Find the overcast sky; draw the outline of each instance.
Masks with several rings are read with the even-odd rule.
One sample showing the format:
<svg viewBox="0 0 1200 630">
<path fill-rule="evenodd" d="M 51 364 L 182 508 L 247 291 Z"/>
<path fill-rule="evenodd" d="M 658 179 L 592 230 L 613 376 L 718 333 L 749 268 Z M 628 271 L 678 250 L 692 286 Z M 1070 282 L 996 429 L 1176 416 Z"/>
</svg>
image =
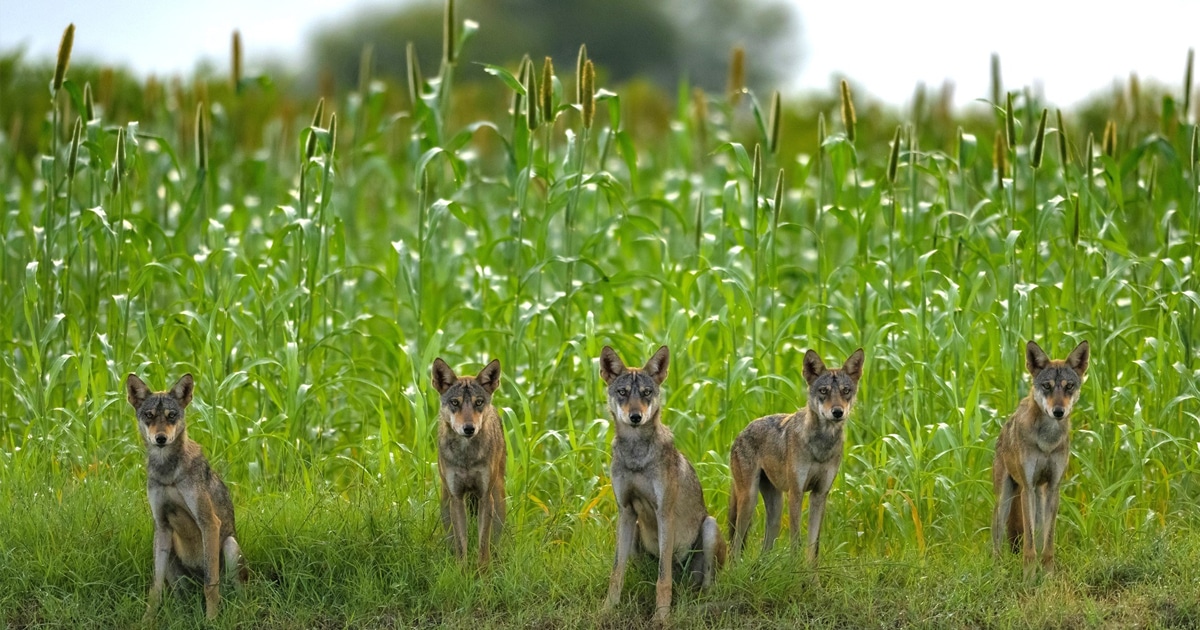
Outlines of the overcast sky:
<svg viewBox="0 0 1200 630">
<path fill-rule="evenodd" d="M 1048 100 L 1068 106 L 1137 72 L 1143 82 L 1156 81 L 1178 89 L 1182 84 L 1187 48 L 1200 46 L 1200 0 L 1145 0 L 1116 4 L 1071 0 L 1009 0 L 985 3 L 972 0 L 937 0 L 822 2 L 793 0 L 800 16 L 803 42 L 802 61 L 789 89 L 829 89 L 831 73 L 845 73 L 871 95 L 897 104 L 909 100 L 919 80 L 934 88 L 952 79 L 959 106 L 989 92 L 989 59 L 992 52 L 1000 53 L 1005 86 L 1014 87 L 1040 82 Z M 226 65 L 231 30 L 240 28 L 249 65 L 268 56 L 298 65 L 303 61 L 304 43 L 315 25 L 342 17 L 362 7 L 380 4 L 379 0 L 207 0 L 200 2 L 161 0 L 0 0 L 0 51 L 23 45 L 32 57 L 53 58 L 64 26 L 76 23 L 75 55 L 120 64 L 142 72 L 162 75 L 189 72 L 202 57 Z"/>
</svg>

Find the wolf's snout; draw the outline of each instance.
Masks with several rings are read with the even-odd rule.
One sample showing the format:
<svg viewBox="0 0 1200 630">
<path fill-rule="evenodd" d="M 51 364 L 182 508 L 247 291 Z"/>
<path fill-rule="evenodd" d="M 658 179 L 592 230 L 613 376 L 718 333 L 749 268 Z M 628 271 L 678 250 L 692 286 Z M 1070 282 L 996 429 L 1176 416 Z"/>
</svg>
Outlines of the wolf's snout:
<svg viewBox="0 0 1200 630">
<path fill-rule="evenodd" d="M 642 413 L 638 412 L 632 412 L 629 416 L 631 424 L 638 425 L 642 421 L 643 417 Z"/>
<path fill-rule="evenodd" d="M 845 412 L 842 407 L 834 407 L 831 412 L 835 419 L 840 419 L 844 416 Z"/>
<path fill-rule="evenodd" d="M 469 437 L 473 436 L 476 431 L 475 426 L 471 424 L 467 424 L 463 426 L 463 432 L 464 436 Z"/>
<path fill-rule="evenodd" d="M 1064 417 L 1065 413 L 1065 409 L 1062 407 L 1053 407 L 1053 414 L 1055 418 L 1060 418 Z"/>
<path fill-rule="evenodd" d="M 167 443 L 167 436 L 164 434 L 158 434 L 155 438 L 156 445 L 163 446 Z"/>
</svg>

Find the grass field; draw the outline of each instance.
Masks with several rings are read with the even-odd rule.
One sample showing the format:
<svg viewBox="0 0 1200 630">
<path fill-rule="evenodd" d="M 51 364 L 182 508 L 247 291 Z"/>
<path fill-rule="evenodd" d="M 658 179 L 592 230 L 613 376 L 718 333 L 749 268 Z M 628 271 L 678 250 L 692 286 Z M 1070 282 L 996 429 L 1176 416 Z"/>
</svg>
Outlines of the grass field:
<svg viewBox="0 0 1200 630">
<path fill-rule="evenodd" d="M 867 349 L 866 369 L 825 523 L 822 565 L 815 573 L 785 549 L 759 558 L 760 516 L 746 560 L 719 573 L 710 594 L 677 587 L 673 616 L 680 627 L 1195 627 L 1200 624 L 1200 270 L 1200 204 L 1195 102 L 1178 89 L 1122 91 L 1103 111 L 1058 112 L 1029 89 L 962 117 L 919 100 L 901 113 L 871 104 L 856 126 L 834 95 L 773 108 L 770 94 L 695 94 L 683 84 L 674 100 L 643 87 L 596 86 L 595 119 L 585 127 L 572 70 L 556 74 L 531 123 L 525 87 L 543 83 L 541 70 L 494 69 L 494 86 L 455 86 L 454 69 L 470 60 L 450 54 L 434 78 L 412 73 L 409 90 L 367 77 L 349 94 L 301 103 L 256 76 L 107 91 L 67 73 L 41 119 L 21 120 L 17 107 L 1 112 L 0 177 L 5 192 L 0 263 L 0 501 L 0 620 L 7 626 L 122 627 L 140 620 L 153 568 L 142 448 L 120 384 L 131 370 L 161 389 L 189 370 L 198 380 L 188 428 L 232 490 L 252 581 L 243 593 L 228 590 L 217 626 L 300 627 L 639 627 L 652 614 L 653 564 L 631 569 L 623 607 L 611 618 L 599 615 L 614 547 L 615 510 L 607 472 L 610 431 L 596 359 L 606 343 L 637 364 L 663 343 L 673 350 L 664 419 L 700 474 L 710 509 L 725 524 L 730 443 L 750 419 L 804 405 L 801 358 L 808 347 L 839 363 L 859 345 Z M 1057 359 L 1086 338 L 1093 358 L 1074 418 L 1073 452 L 1058 525 L 1059 572 L 1033 587 L 1020 580 L 1019 558 L 990 559 L 991 459 L 998 428 L 1027 390 L 1022 343 L 1032 337 Z M 496 398 L 507 431 L 509 519 L 495 567 L 481 575 L 454 562 L 437 522 L 436 409 L 428 368 L 439 355 L 463 374 L 499 357 L 504 377 Z M 174 627 L 203 625 L 199 589 L 168 599 L 158 621 Z M 45 86 L 53 73 L 15 59 L 3 86 Z M 17 141 L 30 126 L 40 129 L 33 151 Z"/>
</svg>

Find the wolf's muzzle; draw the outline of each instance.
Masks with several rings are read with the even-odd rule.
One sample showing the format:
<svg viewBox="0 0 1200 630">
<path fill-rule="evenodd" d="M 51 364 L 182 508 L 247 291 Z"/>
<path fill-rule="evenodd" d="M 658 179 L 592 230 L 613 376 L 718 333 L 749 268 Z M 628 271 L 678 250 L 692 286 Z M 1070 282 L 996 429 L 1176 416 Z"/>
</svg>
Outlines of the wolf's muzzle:
<svg viewBox="0 0 1200 630">
<path fill-rule="evenodd" d="M 468 424 L 463 426 L 463 435 L 469 438 L 473 436 L 476 430 L 474 425 Z"/>
<path fill-rule="evenodd" d="M 158 446 L 162 446 L 166 445 L 167 441 L 167 436 L 163 434 L 159 434 L 155 437 L 155 441 Z"/>
<path fill-rule="evenodd" d="M 640 424 L 644 416 L 639 412 L 634 412 L 629 414 L 630 424 L 636 426 Z"/>
<path fill-rule="evenodd" d="M 839 420 L 844 417 L 845 413 L 844 409 L 841 407 L 834 407 L 831 411 L 833 418 Z"/>
<path fill-rule="evenodd" d="M 1054 407 L 1052 411 L 1054 417 L 1060 419 L 1064 417 L 1065 413 L 1065 409 L 1062 407 Z"/>
</svg>

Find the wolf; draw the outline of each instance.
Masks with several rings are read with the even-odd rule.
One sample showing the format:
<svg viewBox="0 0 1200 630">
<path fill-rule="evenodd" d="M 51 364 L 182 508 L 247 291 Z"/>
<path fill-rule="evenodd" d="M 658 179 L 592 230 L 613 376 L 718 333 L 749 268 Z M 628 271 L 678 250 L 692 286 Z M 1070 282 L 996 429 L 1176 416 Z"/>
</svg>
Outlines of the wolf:
<svg viewBox="0 0 1200 630">
<path fill-rule="evenodd" d="M 808 386 L 808 401 L 805 408 L 791 414 L 770 415 L 751 422 L 735 439 L 731 448 L 730 465 L 732 480 L 728 526 L 732 549 L 731 556 L 736 560 L 742 551 L 753 516 L 758 496 L 762 496 L 766 514 L 765 532 L 762 549 L 764 553 L 771 549 L 780 530 L 783 492 L 787 492 L 792 544 L 794 550 L 799 546 L 801 506 L 804 493 L 810 492 L 807 559 L 815 568 L 819 552 L 820 531 L 829 492 L 838 471 L 843 454 L 845 422 L 854 403 L 863 371 L 864 353 L 860 347 L 851 354 L 840 369 L 828 370 L 819 355 L 811 349 L 806 352 L 803 362 L 803 376 Z"/>
<path fill-rule="evenodd" d="M 619 604 L 628 560 L 639 549 L 659 558 L 659 568 L 656 589 L 655 621 L 665 622 L 669 616 L 672 591 L 672 572 L 676 564 L 690 572 L 693 583 L 705 590 L 711 585 L 715 568 L 724 561 L 725 546 L 715 519 L 708 514 L 698 476 L 690 462 L 676 449 L 670 429 L 662 423 L 662 384 L 668 375 L 669 349 L 663 345 L 641 369 L 627 367 L 611 347 L 605 346 L 600 355 L 600 374 L 607 386 L 608 407 L 616 423 L 616 434 L 612 444 L 611 482 L 618 509 L 616 554 L 604 607 L 607 612 Z"/>
<path fill-rule="evenodd" d="M 499 360 L 492 360 L 474 377 L 460 377 L 439 357 L 434 362 L 432 369 L 432 384 L 440 396 L 438 432 L 438 469 L 441 482 L 441 518 L 455 554 L 461 559 L 466 557 L 468 549 L 467 518 L 468 507 L 478 518 L 478 558 L 480 566 L 488 565 L 491 555 L 491 545 L 501 536 L 506 516 L 505 473 L 507 451 L 502 423 L 492 403 L 493 394 L 500 385 L 501 366 Z"/>
<path fill-rule="evenodd" d="M 1002 428 L 997 443 L 993 472 L 993 483 L 996 500 L 992 523 L 993 555 L 1000 556 L 1006 537 L 1013 552 L 1021 545 L 1025 578 L 1030 581 L 1036 575 L 1038 542 L 1041 547 L 1041 563 L 1048 573 L 1054 569 L 1054 533 L 1060 498 L 1059 490 L 1069 459 L 1071 423 L 1070 414 L 1078 400 L 1090 353 L 1088 341 L 1080 342 L 1065 360 L 1051 360 L 1033 340 L 1026 343 L 1026 367 L 1032 378 L 1032 388 Z"/>
<path fill-rule="evenodd" d="M 137 376 L 131 372 L 126 379 L 127 400 L 136 412 L 137 424 L 146 450 L 147 462 L 148 497 L 154 524 L 154 574 L 146 616 L 152 618 L 159 607 L 164 584 L 170 583 L 173 587 L 184 576 L 202 581 L 208 619 L 217 617 L 220 601 L 219 584 L 222 564 L 226 572 L 234 572 L 239 587 L 246 582 L 248 574 L 236 535 L 233 504 L 226 486 L 209 465 L 199 445 L 186 435 L 186 410 L 193 398 L 194 382 L 192 374 L 184 374 L 168 391 L 155 393 Z"/>
</svg>

